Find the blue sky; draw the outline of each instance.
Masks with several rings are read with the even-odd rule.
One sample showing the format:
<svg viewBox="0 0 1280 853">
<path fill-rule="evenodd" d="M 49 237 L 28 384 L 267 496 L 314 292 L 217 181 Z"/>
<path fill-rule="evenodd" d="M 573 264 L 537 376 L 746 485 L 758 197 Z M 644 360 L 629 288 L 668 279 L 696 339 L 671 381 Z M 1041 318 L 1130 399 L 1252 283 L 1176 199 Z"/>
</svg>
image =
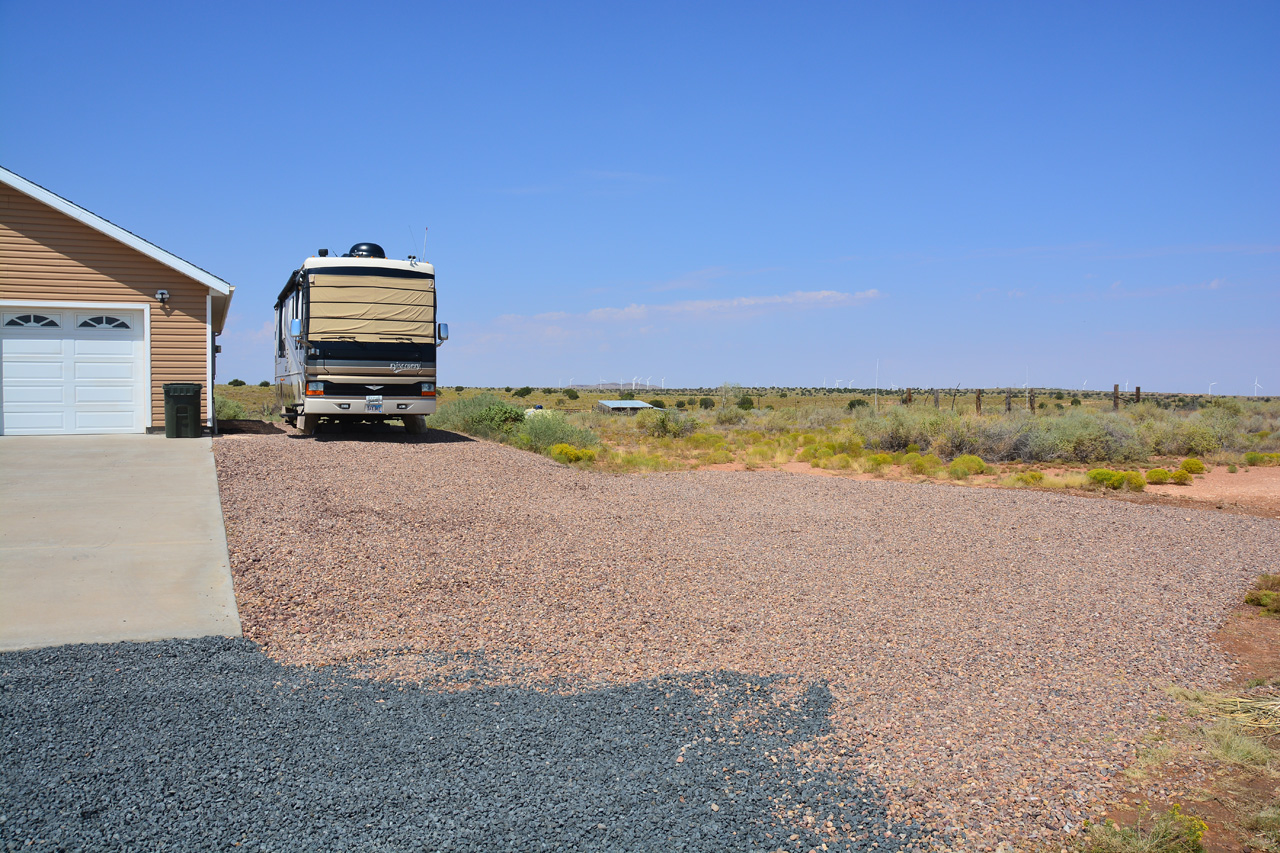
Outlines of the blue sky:
<svg viewBox="0 0 1280 853">
<path fill-rule="evenodd" d="M 1250 393 L 1256 376 L 1267 393 L 1280 393 L 1280 11 L 1277 3 L 1176 4 L 528 3 L 96 4 L 0 0 L 0 164 L 236 284 L 218 377 L 257 381 L 271 376 L 270 307 L 291 270 L 315 250 L 374 240 L 396 257 L 422 253 L 423 227 L 452 339 L 439 353 L 442 385 L 548 385 L 650 377 L 669 386 L 873 384 L 878 359 L 881 385 L 1109 387 L 1116 382 L 1163 390 Z"/>
</svg>

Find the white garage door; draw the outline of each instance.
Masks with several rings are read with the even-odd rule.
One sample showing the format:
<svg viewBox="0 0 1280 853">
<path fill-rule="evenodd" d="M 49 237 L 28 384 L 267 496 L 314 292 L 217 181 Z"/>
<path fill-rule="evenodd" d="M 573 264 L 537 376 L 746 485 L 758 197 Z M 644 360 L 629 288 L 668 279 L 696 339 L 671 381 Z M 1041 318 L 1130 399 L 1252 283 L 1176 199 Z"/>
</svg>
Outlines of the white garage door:
<svg viewBox="0 0 1280 853">
<path fill-rule="evenodd" d="M 148 425 L 149 391 L 146 370 L 143 318 L 141 310 L 6 308 L 0 315 L 0 434 L 141 433 Z"/>
</svg>

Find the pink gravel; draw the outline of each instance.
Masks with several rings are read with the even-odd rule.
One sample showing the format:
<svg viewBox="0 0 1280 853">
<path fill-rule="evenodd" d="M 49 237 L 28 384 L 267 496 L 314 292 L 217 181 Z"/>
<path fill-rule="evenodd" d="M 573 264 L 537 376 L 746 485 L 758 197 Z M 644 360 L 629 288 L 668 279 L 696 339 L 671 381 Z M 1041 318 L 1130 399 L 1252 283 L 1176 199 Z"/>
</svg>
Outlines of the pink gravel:
<svg viewBox="0 0 1280 853">
<path fill-rule="evenodd" d="M 357 664 L 376 676 L 452 685 L 464 659 L 483 654 L 488 683 L 585 685 L 722 669 L 826 682 L 837 700 L 833 735 L 811 749 L 815 763 L 855 766 L 885 784 L 894 816 L 921 821 L 938 832 L 939 846 L 970 850 L 1051 840 L 1073 832 L 1124 787 L 1117 776 L 1160 714 L 1174 712 L 1163 686 L 1212 686 L 1230 671 L 1210 637 L 1259 573 L 1277 571 L 1280 524 L 1272 520 L 1050 494 L 801 476 L 778 472 L 710 472 L 617 476 L 567 468 L 547 459 L 484 441 L 440 442 L 436 432 L 417 439 L 394 434 L 355 437 L 222 436 L 215 443 L 237 598 L 246 634 L 283 664 Z"/>
</svg>

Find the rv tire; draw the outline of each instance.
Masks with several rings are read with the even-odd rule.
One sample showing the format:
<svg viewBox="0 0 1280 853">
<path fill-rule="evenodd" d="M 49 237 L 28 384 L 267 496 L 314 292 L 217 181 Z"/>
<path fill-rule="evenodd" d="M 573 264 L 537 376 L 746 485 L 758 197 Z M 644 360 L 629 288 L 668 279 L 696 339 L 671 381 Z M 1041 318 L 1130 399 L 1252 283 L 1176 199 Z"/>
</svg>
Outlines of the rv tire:
<svg viewBox="0 0 1280 853">
<path fill-rule="evenodd" d="M 304 435 L 314 435 L 318 429 L 320 417 L 318 414 L 303 414 L 298 417 L 298 431 Z"/>
<path fill-rule="evenodd" d="M 412 435 L 421 435 L 426 433 L 427 430 L 426 415 L 404 415 L 403 420 L 406 433 Z"/>
</svg>

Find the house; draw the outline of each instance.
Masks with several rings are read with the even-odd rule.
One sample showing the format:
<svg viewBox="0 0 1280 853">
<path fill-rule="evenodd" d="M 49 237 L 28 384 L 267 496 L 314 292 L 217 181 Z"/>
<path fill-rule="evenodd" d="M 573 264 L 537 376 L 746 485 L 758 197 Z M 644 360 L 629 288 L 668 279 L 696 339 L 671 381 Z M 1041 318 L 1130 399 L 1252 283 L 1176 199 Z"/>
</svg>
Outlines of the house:
<svg viewBox="0 0 1280 853">
<path fill-rule="evenodd" d="M 227 282 L 8 170 L 0 168 L 0 434 L 64 434 L 135 433 L 164 429 L 164 383 L 195 382 L 202 384 L 201 415 L 209 424 L 216 335 L 221 332 L 234 289 Z"/>
<path fill-rule="evenodd" d="M 599 400 L 596 404 L 597 411 L 607 414 L 620 414 L 633 415 L 642 409 L 656 408 L 648 403 L 635 400 Z"/>
</svg>

